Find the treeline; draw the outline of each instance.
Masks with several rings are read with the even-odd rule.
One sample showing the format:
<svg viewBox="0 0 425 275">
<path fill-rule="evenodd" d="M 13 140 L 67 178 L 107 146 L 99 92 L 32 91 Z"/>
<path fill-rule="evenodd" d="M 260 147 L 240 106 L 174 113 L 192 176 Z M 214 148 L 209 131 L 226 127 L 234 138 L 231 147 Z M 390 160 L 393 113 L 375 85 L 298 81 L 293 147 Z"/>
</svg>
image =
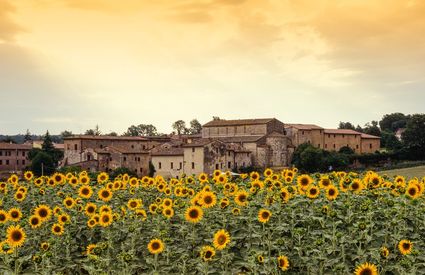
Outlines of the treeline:
<svg viewBox="0 0 425 275">
<path fill-rule="evenodd" d="M 293 165 L 307 172 L 312 172 L 334 170 L 344 170 L 358 166 L 375 167 L 393 164 L 402 161 L 418 161 L 425 160 L 425 114 L 418 114 L 406 115 L 402 113 L 385 114 L 380 121 L 373 121 L 362 127 L 358 125 L 356 126 L 349 122 L 340 122 L 338 129 L 352 129 L 364 133 L 381 137 L 381 150 L 371 154 L 356 154 L 350 147 L 344 147 L 338 152 L 329 152 L 312 146 L 308 144 L 302 144 L 296 150 L 293 157 Z M 401 135 L 398 138 L 397 134 Z"/>
</svg>

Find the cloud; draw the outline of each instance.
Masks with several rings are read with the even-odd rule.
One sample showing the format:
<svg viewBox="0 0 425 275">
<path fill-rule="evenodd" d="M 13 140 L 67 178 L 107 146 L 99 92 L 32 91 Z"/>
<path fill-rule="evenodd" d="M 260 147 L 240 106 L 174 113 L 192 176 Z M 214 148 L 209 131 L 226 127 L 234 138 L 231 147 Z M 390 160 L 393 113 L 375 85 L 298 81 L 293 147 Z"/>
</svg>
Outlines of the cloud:
<svg viewBox="0 0 425 275">
<path fill-rule="evenodd" d="M 0 41 L 6 42 L 10 42 L 14 40 L 16 34 L 21 32 L 25 30 L 17 24 L 11 19 L 11 15 L 15 13 L 16 11 L 14 6 L 10 4 L 10 2 L 6 0 L 0 0 Z"/>
</svg>

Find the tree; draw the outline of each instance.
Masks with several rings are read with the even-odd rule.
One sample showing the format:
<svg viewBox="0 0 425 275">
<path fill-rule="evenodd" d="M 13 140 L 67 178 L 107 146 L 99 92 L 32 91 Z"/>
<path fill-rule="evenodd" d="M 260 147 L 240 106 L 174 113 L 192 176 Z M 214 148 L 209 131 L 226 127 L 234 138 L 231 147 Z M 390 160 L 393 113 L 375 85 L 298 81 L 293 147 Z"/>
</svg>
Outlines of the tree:
<svg viewBox="0 0 425 275">
<path fill-rule="evenodd" d="M 32 140 L 31 133 L 29 132 L 29 128 L 28 130 L 27 128 L 26 133 L 24 137 L 24 142 L 28 142 Z"/>
<path fill-rule="evenodd" d="M 388 114 L 384 115 L 379 124 L 382 131 L 392 132 L 396 132 L 399 128 L 405 128 L 408 120 L 409 116 L 407 116 L 402 113 L 390 113 L 392 114 Z"/>
<path fill-rule="evenodd" d="M 152 161 L 149 161 L 149 171 L 148 175 L 149 177 L 153 177 L 155 174 L 156 170 L 154 165 L 153 165 Z"/>
<path fill-rule="evenodd" d="M 117 136 L 119 135 L 115 132 L 113 131 L 108 134 L 106 135 L 111 136 Z"/>
<path fill-rule="evenodd" d="M 100 129 L 98 125 L 96 125 L 94 129 L 90 129 L 86 130 L 85 135 L 100 136 L 101 134 L 101 133 Z"/>
<path fill-rule="evenodd" d="M 359 125 L 357 125 L 355 129 L 355 131 L 362 133 L 364 132 L 364 129 Z"/>
<path fill-rule="evenodd" d="M 213 120 L 220 120 L 220 117 L 216 116 L 213 116 Z"/>
<path fill-rule="evenodd" d="M 339 129 L 348 129 L 355 130 L 355 126 L 352 123 L 348 122 L 340 122 L 338 128 Z"/>
<path fill-rule="evenodd" d="M 3 138 L 2 141 L 3 142 L 8 143 L 12 143 L 16 144 L 17 142 L 12 137 L 8 136 L 7 136 Z"/>
<path fill-rule="evenodd" d="M 403 132 L 402 137 L 403 145 L 408 149 L 414 159 L 425 159 L 425 114 L 416 114 L 411 116 L 406 125 L 406 130 Z"/>
<path fill-rule="evenodd" d="M 43 139 L 42 148 L 42 150 L 48 153 L 51 152 L 53 152 L 55 148 L 54 147 L 51 137 L 49 133 L 49 131 L 47 131 Z"/>
<path fill-rule="evenodd" d="M 201 123 L 196 119 L 194 119 L 190 121 L 190 126 L 189 130 L 190 134 L 197 134 L 201 133 L 202 127 Z"/>
<path fill-rule="evenodd" d="M 177 121 L 172 124 L 172 128 L 176 131 L 177 131 L 177 134 L 180 135 L 185 133 L 187 128 L 186 129 L 186 125 L 184 121 L 183 120 L 179 120 Z"/>
<path fill-rule="evenodd" d="M 71 131 L 65 130 L 59 134 L 63 137 L 62 138 L 73 136 L 73 133 Z"/>
<path fill-rule="evenodd" d="M 131 125 L 124 134 L 124 136 L 157 136 L 159 135 L 157 129 L 154 125 L 150 124 L 140 124 L 136 126 L 135 125 Z"/>
<path fill-rule="evenodd" d="M 390 150 L 396 150 L 401 149 L 402 145 L 402 144 L 393 132 L 383 131 L 381 133 L 381 146 Z"/>
<path fill-rule="evenodd" d="M 373 121 L 370 123 L 366 123 L 364 129 L 364 133 L 371 135 L 377 136 L 381 136 L 381 131 L 379 127 L 378 128 L 378 123 L 377 121 Z"/>
<path fill-rule="evenodd" d="M 35 175 L 39 176 L 52 174 L 55 170 L 54 160 L 53 159 L 48 153 L 41 151 L 35 155 L 31 162 L 31 169 Z"/>
<path fill-rule="evenodd" d="M 351 147 L 347 146 L 344 146 L 339 149 L 339 153 L 344 154 L 351 155 L 355 153 L 355 152 Z"/>
</svg>

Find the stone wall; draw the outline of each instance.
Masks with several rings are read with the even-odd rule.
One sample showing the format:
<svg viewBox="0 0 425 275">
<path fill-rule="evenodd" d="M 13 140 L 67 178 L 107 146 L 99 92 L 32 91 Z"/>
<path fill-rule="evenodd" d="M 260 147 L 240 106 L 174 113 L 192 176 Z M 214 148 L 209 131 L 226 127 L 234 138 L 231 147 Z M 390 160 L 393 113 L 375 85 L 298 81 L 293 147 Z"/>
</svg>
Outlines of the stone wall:
<svg viewBox="0 0 425 275">
<path fill-rule="evenodd" d="M 361 138 L 361 153 L 374 153 L 380 149 L 380 139 L 372 138 Z"/>
</svg>

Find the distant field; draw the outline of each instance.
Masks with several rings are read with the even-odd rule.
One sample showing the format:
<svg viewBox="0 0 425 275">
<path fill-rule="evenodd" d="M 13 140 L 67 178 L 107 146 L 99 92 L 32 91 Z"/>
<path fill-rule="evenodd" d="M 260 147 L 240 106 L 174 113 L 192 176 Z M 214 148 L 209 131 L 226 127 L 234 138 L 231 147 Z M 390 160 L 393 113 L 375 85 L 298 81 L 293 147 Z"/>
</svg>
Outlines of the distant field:
<svg viewBox="0 0 425 275">
<path fill-rule="evenodd" d="M 419 166 L 415 167 L 407 168 L 400 169 L 390 170 L 378 172 L 379 174 L 384 175 L 385 174 L 389 176 L 401 175 L 405 177 L 411 178 L 416 177 L 421 178 L 425 176 L 425 166 Z"/>
</svg>

